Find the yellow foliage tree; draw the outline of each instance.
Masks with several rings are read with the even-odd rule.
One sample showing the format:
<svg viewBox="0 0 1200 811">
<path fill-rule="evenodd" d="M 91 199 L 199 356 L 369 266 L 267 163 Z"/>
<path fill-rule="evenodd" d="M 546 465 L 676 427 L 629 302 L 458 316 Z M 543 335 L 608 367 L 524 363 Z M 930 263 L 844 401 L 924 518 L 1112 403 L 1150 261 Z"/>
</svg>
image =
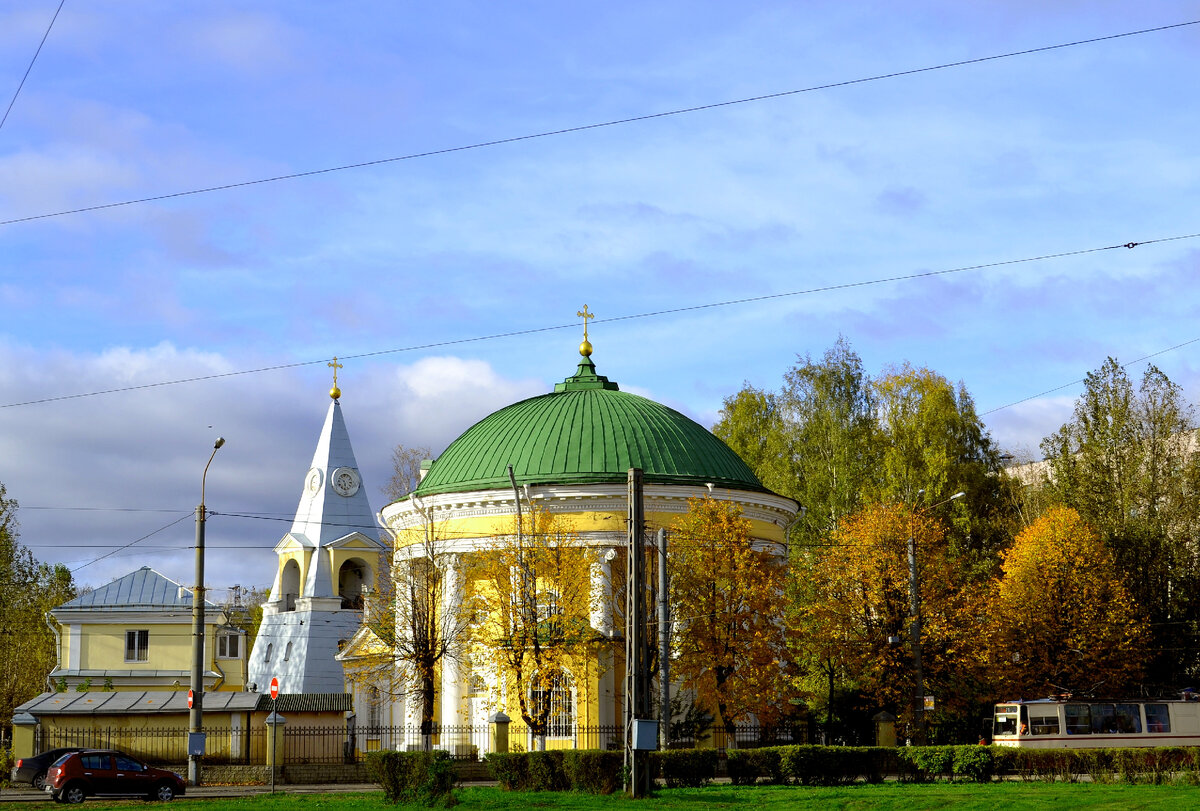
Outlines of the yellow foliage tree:
<svg viewBox="0 0 1200 811">
<path fill-rule="evenodd" d="M 753 715 L 761 724 L 770 725 L 789 709 L 786 694 L 790 678 L 783 615 L 786 580 L 786 558 L 781 548 L 765 548 L 755 544 L 750 534 L 751 526 L 740 507 L 707 497 L 689 500 L 688 512 L 671 524 L 669 551 L 670 590 L 673 609 L 675 657 L 671 671 L 684 687 L 695 691 L 698 705 L 716 712 L 718 721 L 731 736 L 737 723 Z"/>
<path fill-rule="evenodd" d="M 902 505 L 875 503 L 852 515 L 829 537 L 829 547 L 811 559 L 806 582 L 797 583 L 791 618 L 798 658 L 820 663 L 829 680 L 827 701 L 832 702 L 835 675 L 843 677 L 875 706 L 893 707 L 904 721 L 912 720 L 916 683 L 910 641 L 911 626 L 908 539 L 914 537 L 922 629 L 922 661 L 925 692 L 936 696 L 938 710 L 961 711 L 971 699 L 976 657 L 973 640 L 977 635 L 972 613 L 980 610 L 968 587 L 960 586 L 941 521 L 925 512 Z"/>
<path fill-rule="evenodd" d="M 502 698 L 515 698 L 523 721 L 542 747 L 549 727 L 568 709 L 553 699 L 571 688 L 572 670 L 576 671 L 574 682 L 577 688 L 587 675 L 579 669 L 586 667 L 598 636 L 589 624 L 592 599 L 588 551 L 567 521 L 535 506 L 515 531 L 498 537 L 488 549 L 473 557 L 471 575 L 483 611 L 476 633 L 475 658 L 489 665 L 502 678 Z"/>
<path fill-rule="evenodd" d="M 991 607 L 989 659 L 1000 687 L 1016 695 L 1036 696 L 1051 692 L 1090 693 L 1102 684 L 1104 693 L 1114 694 L 1130 687 L 1140 675 L 1147 629 L 1141 612 L 1120 580 L 1112 553 L 1075 510 L 1061 506 L 1052 508 L 1019 535 L 1003 557 L 1002 577 L 996 582 Z"/>
</svg>

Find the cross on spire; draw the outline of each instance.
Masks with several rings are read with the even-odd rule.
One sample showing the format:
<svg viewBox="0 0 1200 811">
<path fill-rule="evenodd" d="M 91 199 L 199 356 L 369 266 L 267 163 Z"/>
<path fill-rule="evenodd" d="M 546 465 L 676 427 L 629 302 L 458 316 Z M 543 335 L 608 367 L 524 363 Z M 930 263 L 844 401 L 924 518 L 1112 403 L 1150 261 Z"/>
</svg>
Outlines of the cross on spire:
<svg viewBox="0 0 1200 811">
<path fill-rule="evenodd" d="M 577 312 L 577 316 L 584 319 L 584 341 L 588 342 L 588 321 L 597 317 L 593 314 L 588 312 L 588 305 L 585 304 L 582 310 Z"/>
</svg>

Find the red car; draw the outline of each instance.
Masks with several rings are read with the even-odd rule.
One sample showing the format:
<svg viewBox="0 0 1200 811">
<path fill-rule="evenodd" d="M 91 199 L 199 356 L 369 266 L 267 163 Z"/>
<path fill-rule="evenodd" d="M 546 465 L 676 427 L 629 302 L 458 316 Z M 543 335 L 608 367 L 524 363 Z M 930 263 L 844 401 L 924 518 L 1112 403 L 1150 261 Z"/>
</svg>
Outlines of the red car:
<svg viewBox="0 0 1200 811">
<path fill-rule="evenodd" d="M 154 800 L 168 801 L 185 793 L 185 781 L 180 774 L 150 766 L 124 753 L 113 750 L 85 750 L 64 755 L 51 766 L 46 775 L 44 788 L 56 802 L 80 803 L 87 797 L 134 796 Z"/>
</svg>

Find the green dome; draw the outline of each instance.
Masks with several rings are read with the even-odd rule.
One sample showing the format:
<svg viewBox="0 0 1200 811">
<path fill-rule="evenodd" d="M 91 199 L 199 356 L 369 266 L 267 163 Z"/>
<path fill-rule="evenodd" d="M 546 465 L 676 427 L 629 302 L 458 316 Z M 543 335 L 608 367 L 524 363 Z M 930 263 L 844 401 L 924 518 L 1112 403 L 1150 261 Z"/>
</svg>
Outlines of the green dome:
<svg viewBox="0 0 1200 811">
<path fill-rule="evenodd" d="M 626 482 L 628 468 L 642 468 L 646 483 L 695 485 L 768 492 L 744 461 L 718 437 L 681 413 L 643 397 L 619 391 L 617 384 L 597 375 L 591 359 L 584 356 L 575 375 L 556 386 L 554 392 L 512 404 L 482 419 L 453 442 L 433 464 L 415 492 L 419 495 L 494 489 L 510 487 L 507 466 L 512 465 L 517 484 L 573 484 Z"/>
</svg>

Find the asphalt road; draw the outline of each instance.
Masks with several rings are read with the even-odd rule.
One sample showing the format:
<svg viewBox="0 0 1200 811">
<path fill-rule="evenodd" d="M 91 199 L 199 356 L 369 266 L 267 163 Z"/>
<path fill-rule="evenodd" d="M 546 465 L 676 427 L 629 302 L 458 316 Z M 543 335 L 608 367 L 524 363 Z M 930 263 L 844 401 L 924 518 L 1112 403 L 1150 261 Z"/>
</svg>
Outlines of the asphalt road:
<svg viewBox="0 0 1200 811">
<path fill-rule="evenodd" d="M 324 794 L 380 791 L 378 784 L 327 784 L 299 785 L 277 784 L 276 789 L 279 793 L 293 793 Z M 270 792 L 269 786 L 201 786 L 188 789 L 185 798 L 246 797 Z M 0 803 L 39 802 L 51 799 L 46 793 L 22 787 L 0 789 Z"/>
</svg>

